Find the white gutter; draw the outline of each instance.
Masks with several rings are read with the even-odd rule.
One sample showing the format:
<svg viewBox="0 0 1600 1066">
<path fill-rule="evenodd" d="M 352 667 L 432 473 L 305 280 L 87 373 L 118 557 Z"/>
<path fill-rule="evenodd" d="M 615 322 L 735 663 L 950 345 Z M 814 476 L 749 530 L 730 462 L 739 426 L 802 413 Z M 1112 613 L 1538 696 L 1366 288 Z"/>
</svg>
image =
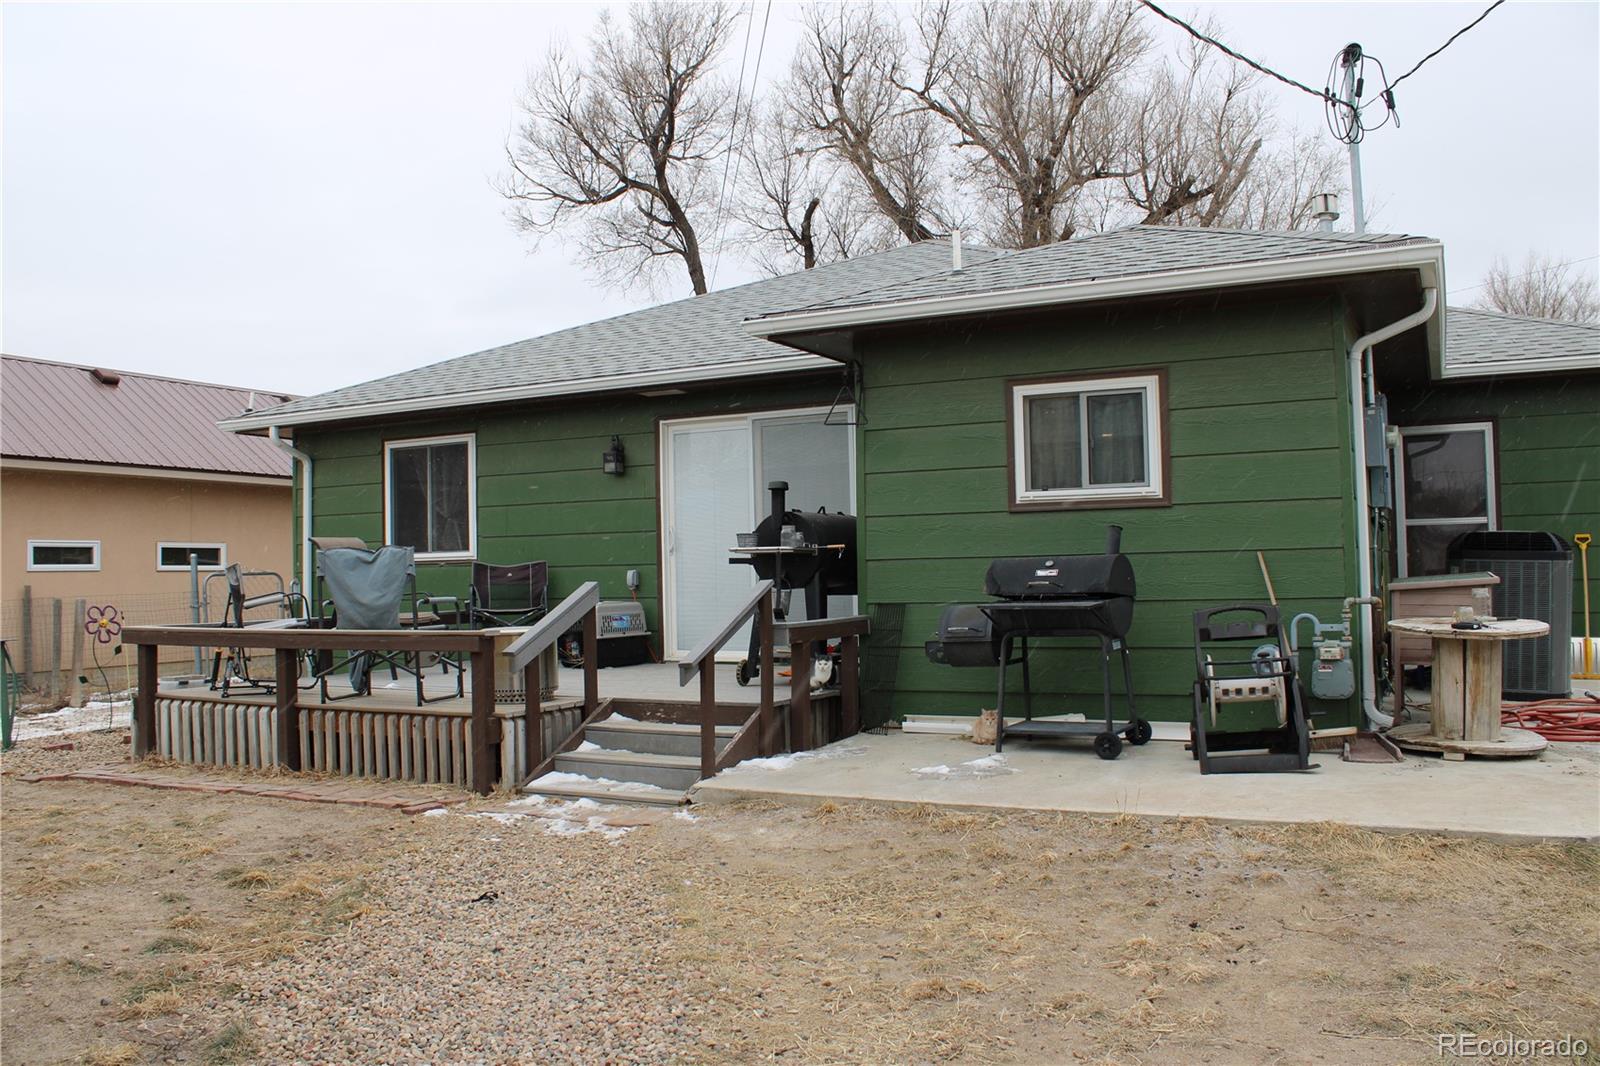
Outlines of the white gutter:
<svg viewBox="0 0 1600 1066">
<path fill-rule="evenodd" d="M 1437 284 L 1438 277 L 1429 275 L 1428 267 L 1442 272 L 1442 245 L 1436 240 L 1393 247 L 1380 246 L 1354 251 L 1101 279 L 1094 279 L 971 294 L 929 297 L 856 306 L 798 311 L 745 320 L 746 331 L 760 337 L 846 328 L 885 323 L 1029 308 L 1047 305 L 1170 293 L 1230 286 L 1273 283 L 1388 270 L 1423 268 L 1425 285 Z"/>
<path fill-rule="evenodd" d="M 1431 286 L 1423 288 L 1423 305 L 1419 310 L 1379 329 L 1358 337 L 1350 346 L 1348 354 L 1349 389 L 1355 489 L 1358 578 L 1356 593 L 1348 602 L 1359 606 L 1361 619 L 1362 679 L 1362 705 L 1367 718 L 1377 727 L 1393 726 L 1393 718 L 1378 710 L 1376 697 L 1375 636 L 1372 630 L 1372 592 L 1371 540 L 1362 379 L 1366 354 L 1377 345 L 1428 321 L 1439 308 L 1438 289 Z"/>
<path fill-rule="evenodd" d="M 724 379 L 837 368 L 837 361 L 809 354 L 793 354 L 755 360 L 625 374 L 442 394 L 436 393 L 402 399 L 348 404 L 300 413 L 274 408 L 259 415 L 237 417 L 217 423 L 223 430 L 237 433 L 284 427 L 416 412 L 434 412 L 445 409 L 543 398 L 616 391 L 628 391 Z"/>
<path fill-rule="evenodd" d="M 298 449 L 280 437 L 279 426 L 275 424 L 268 427 L 270 440 L 300 465 L 303 475 L 300 566 L 298 573 L 302 593 L 310 596 L 309 578 L 310 572 L 308 561 L 311 548 L 313 489 L 313 461 L 310 455 Z"/>
</svg>

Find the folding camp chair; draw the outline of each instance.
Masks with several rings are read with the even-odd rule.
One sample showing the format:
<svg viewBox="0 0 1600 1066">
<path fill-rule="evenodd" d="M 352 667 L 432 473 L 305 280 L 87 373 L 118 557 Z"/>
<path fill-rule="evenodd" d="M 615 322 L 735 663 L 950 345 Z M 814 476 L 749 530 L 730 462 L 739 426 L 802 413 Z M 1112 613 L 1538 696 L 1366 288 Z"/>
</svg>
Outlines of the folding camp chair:
<svg viewBox="0 0 1600 1066">
<path fill-rule="evenodd" d="M 513 627 L 531 624 L 548 612 L 548 563 L 543 560 L 518 564 L 504 565 L 474 562 L 472 572 L 472 583 L 469 591 L 467 619 L 469 628 Z"/>
<path fill-rule="evenodd" d="M 207 586 L 215 578 L 221 577 L 227 585 L 227 598 L 219 628 L 243 629 L 279 629 L 300 628 L 308 625 L 308 611 L 304 596 L 296 589 L 286 589 L 280 574 L 268 571 L 245 571 L 240 564 L 231 564 L 222 571 L 207 578 Z M 252 677 L 247 649 L 240 647 L 219 647 L 215 650 L 209 681 L 210 687 L 226 699 L 233 688 L 245 688 L 257 693 L 272 693 L 275 688 L 274 681 Z M 263 593 L 247 594 L 245 586 L 246 580 L 252 578 L 270 579 L 272 583 Z M 249 620 L 246 616 L 250 611 L 272 611 L 278 616 Z"/>
<path fill-rule="evenodd" d="M 350 547 L 330 548 L 316 553 L 319 578 L 330 597 L 334 630 L 398 630 L 420 627 L 402 625 L 402 604 L 409 600 L 413 623 L 418 619 L 413 548 L 383 545 L 374 550 Z M 424 681 L 429 653 L 403 651 L 387 653 L 368 650 L 351 653 L 340 666 L 348 666 L 351 693 L 335 698 L 328 691 L 328 677 L 339 668 L 331 665 L 317 672 L 324 701 L 371 693 L 371 672 L 378 664 L 386 664 L 395 679 L 402 670 L 415 676 L 418 705 L 464 695 L 462 665 L 440 655 L 437 660 L 443 673 L 456 672 L 455 692 L 431 698 L 426 695 Z"/>
</svg>

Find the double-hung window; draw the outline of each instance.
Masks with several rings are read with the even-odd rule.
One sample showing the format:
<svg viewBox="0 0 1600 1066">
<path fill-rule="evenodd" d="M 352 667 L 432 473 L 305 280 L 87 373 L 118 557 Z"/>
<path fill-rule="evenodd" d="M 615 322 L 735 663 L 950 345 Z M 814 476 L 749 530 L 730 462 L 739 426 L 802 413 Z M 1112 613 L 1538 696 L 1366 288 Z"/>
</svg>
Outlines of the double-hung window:
<svg viewBox="0 0 1600 1066">
<path fill-rule="evenodd" d="M 414 548 L 419 560 L 471 560 L 475 550 L 475 436 L 468 434 L 386 442 L 385 447 L 385 542 Z"/>
<path fill-rule="evenodd" d="M 1164 373 L 1154 372 L 1104 377 L 1016 383 L 1009 386 L 1012 469 L 1011 506 L 1016 510 L 1167 503 L 1164 428 Z"/>
<path fill-rule="evenodd" d="M 1401 428 L 1398 455 L 1398 506 L 1401 573 L 1406 577 L 1445 573 L 1449 544 L 1463 533 L 1495 528 L 1497 511 L 1493 427 L 1491 423 L 1465 423 Z"/>
</svg>

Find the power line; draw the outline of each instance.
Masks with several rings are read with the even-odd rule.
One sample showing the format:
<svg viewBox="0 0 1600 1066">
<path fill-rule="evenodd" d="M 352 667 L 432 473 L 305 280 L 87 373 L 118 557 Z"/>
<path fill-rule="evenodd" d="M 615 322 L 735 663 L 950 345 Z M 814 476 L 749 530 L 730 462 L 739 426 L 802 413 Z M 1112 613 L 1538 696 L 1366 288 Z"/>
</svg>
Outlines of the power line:
<svg viewBox="0 0 1600 1066">
<path fill-rule="evenodd" d="M 734 100 L 732 121 L 729 133 L 729 144 L 720 185 L 716 220 L 711 232 L 715 240 L 720 236 L 725 205 L 729 175 L 736 146 L 740 101 L 743 91 L 745 67 L 748 57 L 748 46 L 753 23 L 753 8 L 754 0 L 750 0 L 749 11 L 746 22 L 746 33 L 741 52 L 741 61 Z M 717 261 L 713 260 L 713 283 Z M 708 291 L 712 288 L 709 282 L 707 286 Z"/>
<path fill-rule="evenodd" d="M 1328 92 L 1316 90 L 1302 83 L 1277 72 L 1250 58 L 1236 51 L 1219 41 L 1202 33 L 1186 22 L 1168 13 L 1149 0 L 1140 0 L 1143 6 L 1162 18 L 1178 26 L 1195 38 L 1219 50 L 1238 61 L 1289 86 L 1296 88 L 1321 100 L 1328 101 L 1336 99 Z"/>
<path fill-rule="evenodd" d="M 1507 281 L 1519 280 L 1545 271 L 1578 264 L 1600 259 L 1600 255 L 1592 255 L 1587 257 L 1551 264 L 1503 279 Z M 1475 285 L 1449 290 L 1447 295 L 1473 291 L 1487 286 L 1489 282 L 1485 281 Z"/>
<path fill-rule="evenodd" d="M 752 76 L 746 114 L 745 128 L 747 137 L 753 123 L 756 86 L 759 79 L 773 0 L 766 0 L 762 32 L 758 45 L 758 53 Z M 734 158 L 733 171 L 733 188 L 737 194 L 738 178 L 743 153 L 739 151 Z M 723 205 L 719 204 L 717 242 L 720 246 L 725 221 Z M 719 250 L 712 266 L 712 275 L 708 289 L 714 287 L 722 256 Z M 737 141 L 737 110 L 736 106 L 734 125 L 729 137 Z M 748 30 L 747 32 L 746 49 L 748 42 Z"/>
<path fill-rule="evenodd" d="M 1496 0 L 1475 19 L 1450 37 L 1441 45 L 1425 56 L 1409 70 L 1388 84 L 1387 88 L 1391 90 L 1401 82 L 1415 73 L 1426 63 L 1449 47 L 1453 42 L 1480 23 L 1491 13 L 1505 2 L 1505 0 Z"/>
</svg>

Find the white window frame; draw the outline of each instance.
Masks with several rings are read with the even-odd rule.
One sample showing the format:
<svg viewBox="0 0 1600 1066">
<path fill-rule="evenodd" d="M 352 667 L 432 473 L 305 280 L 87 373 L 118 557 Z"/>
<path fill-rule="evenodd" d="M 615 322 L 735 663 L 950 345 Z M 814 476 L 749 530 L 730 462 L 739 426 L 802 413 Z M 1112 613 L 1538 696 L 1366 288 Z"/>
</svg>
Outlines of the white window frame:
<svg viewBox="0 0 1600 1066">
<path fill-rule="evenodd" d="M 27 543 L 27 570 L 33 572 L 85 572 L 100 571 L 102 567 L 101 541 L 96 540 L 50 539 L 29 539 Z M 34 560 L 34 551 L 36 547 L 86 547 L 93 548 L 93 563 L 84 565 L 74 564 L 59 565 L 36 564 Z"/>
<path fill-rule="evenodd" d="M 1395 521 L 1397 546 L 1396 560 L 1399 577 L 1409 577 L 1409 552 L 1407 532 L 1411 525 L 1462 525 L 1474 519 L 1458 517 L 1439 519 L 1408 519 L 1406 506 L 1405 440 L 1406 436 L 1464 432 L 1479 432 L 1483 434 L 1485 452 L 1487 529 L 1491 531 L 1498 528 L 1498 510 L 1495 423 L 1488 421 L 1403 426 L 1397 427 L 1399 442 L 1393 450 Z"/>
<path fill-rule="evenodd" d="M 473 561 L 476 557 L 477 535 L 476 461 L 476 433 L 465 433 L 385 441 L 383 451 L 383 492 L 384 540 L 386 544 L 393 543 L 392 532 L 393 513 L 391 487 L 392 454 L 394 450 L 422 446 L 461 443 L 467 444 L 467 467 L 468 545 L 465 550 L 452 552 L 416 552 L 415 559 L 420 562 Z"/>
<path fill-rule="evenodd" d="M 692 650 L 677 647 L 676 599 L 679 594 L 672 557 L 674 518 L 671 501 L 675 498 L 674 467 L 671 456 L 673 434 L 686 429 L 743 427 L 750 438 L 752 467 L 751 506 L 746 527 L 753 530 L 766 514 L 768 493 L 761 477 L 763 455 L 757 423 L 813 419 L 817 414 L 827 415 L 831 410 L 840 413 L 853 425 L 857 416 L 854 404 L 832 408 L 821 406 L 754 411 L 746 413 L 667 419 L 659 421 L 657 442 L 658 494 L 661 520 L 658 541 L 662 573 L 660 578 L 664 657 L 678 659 Z M 850 513 L 859 514 L 857 496 L 860 471 L 856 432 L 847 435 L 847 453 L 850 470 Z M 738 640 L 730 640 L 716 656 L 718 662 L 736 662 L 746 656 Z M 749 571 L 752 588 L 756 581 L 753 568 Z"/>
<path fill-rule="evenodd" d="M 194 549 L 217 549 L 219 554 L 219 563 L 214 566 L 201 563 L 198 568 L 202 572 L 219 572 L 227 568 L 227 548 L 225 543 L 191 542 L 158 542 L 156 549 L 156 570 L 162 572 L 188 572 L 189 568 L 187 562 L 181 565 L 164 565 L 161 560 L 165 549 L 185 549 L 186 551 Z"/>
<path fill-rule="evenodd" d="M 1162 419 L 1161 375 L 1149 374 L 1020 384 L 1011 384 L 1013 477 L 1012 498 L 1015 505 L 1127 500 L 1134 501 L 1163 499 L 1165 494 L 1164 448 Z M 1088 484 L 1089 447 L 1085 439 L 1080 450 L 1084 471 L 1082 488 L 1043 490 L 1029 490 L 1029 464 L 1027 400 L 1034 397 L 1128 392 L 1143 389 L 1145 405 L 1146 449 L 1144 483 L 1094 486 Z M 1080 404 L 1080 419 L 1087 419 L 1087 404 Z"/>
</svg>

